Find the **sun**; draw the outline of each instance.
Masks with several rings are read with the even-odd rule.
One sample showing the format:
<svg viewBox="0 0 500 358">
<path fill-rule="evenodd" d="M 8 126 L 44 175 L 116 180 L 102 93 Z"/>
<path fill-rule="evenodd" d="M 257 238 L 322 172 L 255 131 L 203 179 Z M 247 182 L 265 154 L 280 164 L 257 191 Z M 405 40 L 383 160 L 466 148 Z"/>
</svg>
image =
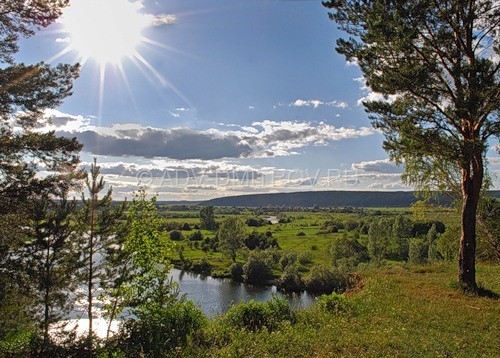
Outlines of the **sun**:
<svg viewBox="0 0 500 358">
<path fill-rule="evenodd" d="M 119 65 L 125 57 L 132 58 L 136 52 L 136 47 L 144 40 L 141 31 L 151 23 L 151 19 L 148 15 L 141 13 L 142 3 L 138 1 L 118 0 L 72 0 L 69 7 L 65 9 L 61 21 L 68 36 L 67 40 L 69 43 L 68 50 L 75 50 L 79 55 L 83 64 L 90 58 L 103 65 L 110 64 Z"/>
</svg>

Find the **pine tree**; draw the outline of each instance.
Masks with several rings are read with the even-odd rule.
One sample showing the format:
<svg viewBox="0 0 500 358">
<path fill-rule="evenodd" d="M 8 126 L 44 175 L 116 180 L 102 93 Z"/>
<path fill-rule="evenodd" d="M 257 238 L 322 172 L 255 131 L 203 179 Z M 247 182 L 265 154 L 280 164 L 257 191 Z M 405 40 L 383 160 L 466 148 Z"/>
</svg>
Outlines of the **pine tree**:
<svg viewBox="0 0 500 358">
<path fill-rule="evenodd" d="M 60 15 L 63 8 L 68 4 L 68 0 L 27 1 L 4 0 L 0 2 L 0 298 L 0 338 L 12 328 L 16 330 L 20 323 L 30 317 L 29 310 L 26 306 L 33 300 L 28 296 L 31 286 L 23 266 L 11 265 L 12 254 L 23 247 L 26 236 L 26 226 L 33 218 L 34 206 L 40 198 L 52 197 L 51 194 L 74 184 L 79 174 L 75 169 L 79 161 L 78 153 L 82 146 L 75 139 L 56 137 L 53 132 L 44 133 L 33 129 L 43 125 L 44 110 L 59 106 L 64 98 L 71 94 L 72 82 L 78 76 L 79 65 L 61 65 L 51 66 L 43 63 L 31 64 L 16 63 L 14 55 L 18 52 L 20 39 L 31 36 L 38 30 L 54 22 Z M 43 177 L 35 175 L 41 165 L 54 174 Z M 17 319 L 11 320 L 12 312 L 16 312 Z"/>
<path fill-rule="evenodd" d="M 80 254 L 78 248 L 77 233 L 75 229 L 76 209 L 76 202 L 67 200 L 67 192 L 63 190 L 60 197 L 55 200 L 46 197 L 36 201 L 33 215 L 32 234 L 32 239 L 26 243 L 26 247 L 22 252 L 23 265 L 27 270 L 35 300 L 32 304 L 41 306 L 41 326 L 43 330 L 44 341 L 45 345 L 50 341 L 49 332 L 50 324 L 58 321 L 71 310 L 73 301 L 71 296 L 78 283 L 74 274 L 81 266 Z"/>
<path fill-rule="evenodd" d="M 500 6 L 491 0 L 385 1 L 334 0 L 322 2 L 331 11 L 330 18 L 352 37 L 337 40 L 337 51 L 359 66 L 369 88 L 383 96 L 384 100 L 363 102 L 375 127 L 382 131 L 385 137 L 384 148 L 396 163 L 405 165 L 404 181 L 420 190 L 441 189 L 453 190 L 444 181 L 441 174 L 450 163 L 458 168 L 462 205 L 458 281 L 468 289 L 476 290 L 475 268 L 476 250 L 476 218 L 479 200 L 485 177 L 485 157 L 491 137 L 500 137 L 500 122 L 497 117 L 500 106 L 500 64 L 498 57 L 500 52 L 499 31 Z"/>
<path fill-rule="evenodd" d="M 95 290 L 102 285 L 102 278 L 105 271 L 106 262 L 102 259 L 98 260 L 96 259 L 105 256 L 106 251 L 110 249 L 116 243 L 117 235 L 122 228 L 119 224 L 119 219 L 123 216 L 124 206 L 120 205 L 113 205 L 111 188 L 100 197 L 101 193 L 105 188 L 105 182 L 100 174 L 100 168 L 97 164 L 97 160 L 92 164 L 87 178 L 86 185 L 89 195 L 88 199 L 83 193 L 82 198 L 83 206 L 80 215 L 80 229 L 86 240 L 84 247 L 85 263 L 86 261 L 83 277 L 87 287 L 87 310 L 89 322 L 88 342 L 90 351 L 92 350 L 94 333 L 93 328 Z"/>
</svg>

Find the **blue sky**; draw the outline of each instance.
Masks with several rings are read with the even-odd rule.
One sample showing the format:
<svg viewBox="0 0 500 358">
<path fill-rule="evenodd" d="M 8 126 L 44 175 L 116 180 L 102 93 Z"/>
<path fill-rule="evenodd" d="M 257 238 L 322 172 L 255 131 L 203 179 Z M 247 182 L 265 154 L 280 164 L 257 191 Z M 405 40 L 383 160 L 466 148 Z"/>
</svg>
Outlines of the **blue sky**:
<svg viewBox="0 0 500 358">
<path fill-rule="evenodd" d="M 60 21 L 23 42 L 18 58 L 23 61 L 76 62 L 87 56 L 71 97 L 58 109 L 47 114 L 53 121 L 50 127 L 65 135 L 75 135 L 84 143 L 83 164 L 97 157 L 108 182 L 113 186 L 116 198 L 123 198 L 142 185 L 163 200 L 198 200 L 214 197 L 249 193 L 315 190 L 408 190 L 399 179 L 401 169 L 391 164 L 382 148 L 383 136 L 372 128 L 359 99 L 375 95 L 363 86 L 360 70 L 334 51 L 335 41 L 341 34 L 330 20 L 320 1 L 214 0 L 127 1 L 123 0 L 73 0 L 73 11 Z M 131 5 L 138 14 L 143 41 L 135 45 L 135 54 L 105 63 L 98 61 L 98 52 L 114 48 L 117 42 L 106 35 L 126 21 L 129 27 L 135 20 L 126 19 L 127 13 L 112 9 Z M 97 34 L 86 54 L 75 43 L 79 35 L 89 39 L 96 30 Z M 498 172 L 500 165 L 498 156 L 490 150 L 491 170 Z M 73 33 L 68 29 L 75 24 L 79 26 Z M 84 8 L 76 8 L 78 2 L 86 4 Z"/>
</svg>

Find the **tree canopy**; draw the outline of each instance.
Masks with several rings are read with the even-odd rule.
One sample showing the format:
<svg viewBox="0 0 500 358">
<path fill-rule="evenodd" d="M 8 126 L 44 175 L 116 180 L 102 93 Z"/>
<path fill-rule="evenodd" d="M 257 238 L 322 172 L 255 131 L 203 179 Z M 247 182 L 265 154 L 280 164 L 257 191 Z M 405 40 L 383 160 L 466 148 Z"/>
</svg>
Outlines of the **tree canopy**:
<svg viewBox="0 0 500 358">
<path fill-rule="evenodd" d="M 332 12 L 328 15 L 351 37 L 337 40 L 337 51 L 359 66 L 368 86 L 380 100 L 365 101 L 364 105 L 375 127 L 382 131 L 385 136 L 384 147 L 394 161 L 405 166 L 404 181 L 420 188 L 431 187 L 452 189 L 443 184 L 442 173 L 451 164 L 460 168 L 460 187 L 462 194 L 462 235 L 459 259 L 459 281 L 469 288 L 476 289 L 475 277 L 476 215 L 485 172 L 484 158 L 491 138 L 500 136 L 500 124 L 498 117 L 500 102 L 499 72 L 500 28 L 500 7 L 491 1 L 426 0 L 408 1 L 344 1 L 322 2 Z"/>
<path fill-rule="evenodd" d="M 78 75 L 79 65 L 60 64 L 51 66 L 42 62 L 35 64 L 16 63 L 13 56 L 19 49 L 18 42 L 20 38 L 33 35 L 36 30 L 47 26 L 55 21 L 69 1 L 65 0 L 51 0 L 47 1 L 3 1 L 0 5 L 0 182 L 1 209 L 10 206 L 10 201 L 15 199 L 19 202 L 43 190 L 51 191 L 53 187 L 71 183 L 71 176 L 79 160 L 78 155 L 81 146 L 75 138 L 58 137 L 52 132 L 42 132 L 38 130 L 46 122 L 44 110 L 60 105 L 65 97 L 71 94 L 72 82 Z M 54 173 L 42 179 L 35 176 L 39 165 Z"/>
</svg>

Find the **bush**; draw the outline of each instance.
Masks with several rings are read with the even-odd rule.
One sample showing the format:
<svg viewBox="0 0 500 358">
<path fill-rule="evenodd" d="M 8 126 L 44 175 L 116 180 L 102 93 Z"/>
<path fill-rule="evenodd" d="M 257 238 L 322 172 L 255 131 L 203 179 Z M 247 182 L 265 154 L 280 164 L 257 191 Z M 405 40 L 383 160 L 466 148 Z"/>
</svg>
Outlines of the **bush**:
<svg viewBox="0 0 500 358">
<path fill-rule="evenodd" d="M 183 240 L 183 236 L 181 232 L 182 231 L 177 230 L 174 230 L 170 231 L 170 240 L 175 241 L 181 241 Z"/>
<path fill-rule="evenodd" d="M 312 262 L 312 254 L 310 251 L 306 251 L 304 252 L 298 256 L 298 259 L 300 263 L 304 265 Z"/>
<path fill-rule="evenodd" d="M 189 224 L 190 223 L 184 223 L 182 227 L 182 230 L 189 231 L 191 230 L 191 228 Z"/>
<path fill-rule="evenodd" d="M 359 223 L 355 221 L 346 221 L 344 224 L 345 229 L 348 231 L 352 231 L 358 227 L 359 225 Z"/>
<path fill-rule="evenodd" d="M 456 259 L 458 254 L 460 237 L 460 227 L 454 227 L 449 229 L 445 233 L 438 235 L 437 244 L 437 250 L 441 257 L 442 257 L 446 260 L 451 261 Z"/>
<path fill-rule="evenodd" d="M 306 236 L 306 234 L 304 232 L 300 231 L 301 232 L 297 232 L 296 236 Z"/>
<path fill-rule="evenodd" d="M 230 272 L 232 280 L 236 282 L 242 282 L 243 280 L 243 265 L 237 261 L 230 266 Z"/>
<path fill-rule="evenodd" d="M 278 281 L 277 286 L 278 290 L 286 292 L 301 292 L 304 290 L 305 286 L 301 276 L 298 271 L 298 267 L 294 265 L 289 265 L 285 270 Z"/>
<path fill-rule="evenodd" d="M 272 235 L 270 232 L 265 233 L 261 233 L 254 231 L 243 240 L 246 247 L 251 250 L 259 249 L 264 250 L 273 247 L 279 248 L 279 246 L 276 239 L 272 238 Z"/>
<path fill-rule="evenodd" d="M 342 292 L 346 289 L 347 285 L 346 280 L 346 274 L 336 269 L 323 266 L 314 266 L 311 271 L 310 277 L 306 280 L 305 285 L 306 290 L 311 293 L 316 294 L 329 294 L 333 292 Z"/>
<path fill-rule="evenodd" d="M 298 255 L 295 252 L 287 251 L 283 253 L 279 261 L 280 267 L 281 265 L 282 270 L 285 270 L 287 266 L 291 265 L 296 263 L 298 259 Z"/>
<path fill-rule="evenodd" d="M 281 322 L 288 321 L 293 323 L 295 320 L 295 315 L 289 304 L 285 300 L 276 298 L 266 302 L 258 302 L 252 301 L 231 307 L 224 317 L 224 319 L 230 327 L 243 328 L 252 331 L 256 331 L 265 327 L 271 332 L 280 326 Z"/>
<path fill-rule="evenodd" d="M 344 312 L 348 311 L 349 309 L 348 303 L 346 299 L 343 295 L 333 292 L 329 295 L 322 295 L 318 300 L 316 304 L 320 309 L 333 313 L 337 313 Z"/>
<path fill-rule="evenodd" d="M 188 239 L 191 241 L 202 241 L 203 239 L 203 235 L 200 230 L 196 231 L 190 235 L 189 235 Z"/>
<path fill-rule="evenodd" d="M 259 227 L 267 224 L 267 221 L 264 220 L 259 218 L 249 218 L 246 222 L 247 226 L 254 227 Z"/>
<path fill-rule="evenodd" d="M 427 258 L 428 254 L 428 246 L 424 240 L 419 238 L 414 238 L 410 240 L 408 262 L 414 264 L 421 264 L 425 262 Z"/>
<path fill-rule="evenodd" d="M 357 239 L 353 238 L 348 238 L 346 234 L 342 237 L 337 237 L 333 239 L 331 245 L 330 249 L 330 253 L 332 257 L 332 261 L 333 265 L 338 267 L 342 265 L 345 266 L 347 263 L 351 270 L 360 263 L 368 261 L 369 257 L 367 248 L 359 243 Z"/>
<path fill-rule="evenodd" d="M 426 235 L 433 225 L 435 226 L 437 232 L 439 233 L 443 233 L 447 230 L 443 222 L 437 221 L 429 221 L 427 222 L 417 222 L 413 223 L 412 234 L 413 237 L 421 236 Z"/>
<path fill-rule="evenodd" d="M 152 356 L 157 357 L 164 356 L 175 349 L 176 347 L 185 345 L 188 337 L 202 328 L 206 322 L 206 318 L 198 307 L 191 301 L 182 300 L 173 303 L 165 307 L 149 312 L 142 312 L 138 313 L 138 320 L 132 319 L 126 321 L 120 331 L 120 345 L 125 356 Z"/>
<path fill-rule="evenodd" d="M 191 271 L 195 272 L 196 273 L 201 273 L 209 275 L 211 272 L 211 266 L 208 262 L 206 258 L 207 257 L 202 257 L 200 261 L 197 263 L 193 263 L 191 266 Z"/>
<path fill-rule="evenodd" d="M 247 263 L 243 267 L 243 277 L 245 282 L 251 284 L 264 284 L 268 281 L 273 278 L 273 275 L 270 267 L 260 258 L 256 257 L 252 255 L 248 259 Z"/>
</svg>

